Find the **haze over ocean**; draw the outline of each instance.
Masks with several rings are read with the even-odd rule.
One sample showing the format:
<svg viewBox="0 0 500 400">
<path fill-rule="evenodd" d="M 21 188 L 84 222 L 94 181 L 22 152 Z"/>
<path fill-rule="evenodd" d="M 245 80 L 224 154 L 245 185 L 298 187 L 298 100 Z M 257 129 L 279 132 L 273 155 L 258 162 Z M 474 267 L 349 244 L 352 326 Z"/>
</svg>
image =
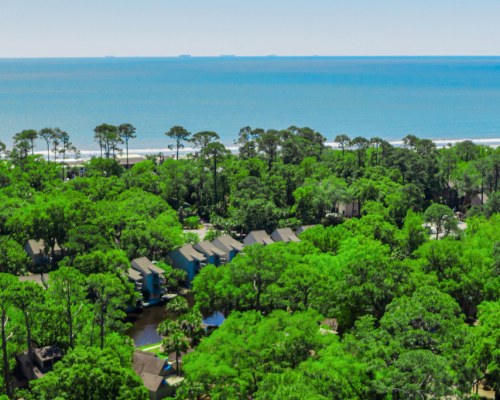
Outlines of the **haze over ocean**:
<svg viewBox="0 0 500 400">
<path fill-rule="evenodd" d="M 169 143 L 164 134 L 172 125 L 182 125 L 190 131 L 211 130 L 218 132 L 225 145 L 232 145 L 241 127 L 246 126 L 281 129 L 293 125 L 310 127 L 319 131 L 330 141 L 338 134 L 369 137 L 378 136 L 394 142 L 411 133 L 421 138 L 454 140 L 463 139 L 500 139 L 500 57 L 230 57 L 198 58 L 167 58 L 0 59 L 0 140 L 11 146 L 11 136 L 22 130 L 56 126 L 69 132 L 74 144 L 83 150 L 97 150 L 98 146 L 93 141 L 93 128 L 100 123 L 120 124 L 128 121 L 137 127 L 137 139 L 131 140 L 130 149 L 164 149 Z M 39 151 L 45 149 L 40 142 Z"/>
</svg>

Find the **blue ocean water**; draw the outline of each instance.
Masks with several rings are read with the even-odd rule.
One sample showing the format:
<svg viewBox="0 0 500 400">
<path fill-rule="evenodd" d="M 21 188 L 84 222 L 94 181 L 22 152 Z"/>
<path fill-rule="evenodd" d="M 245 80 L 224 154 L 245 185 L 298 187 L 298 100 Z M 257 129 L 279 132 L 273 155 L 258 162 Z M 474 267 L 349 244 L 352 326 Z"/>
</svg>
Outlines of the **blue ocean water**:
<svg viewBox="0 0 500 400">
<path fill-rule="evenodd" d="M 130 122 L 137 127 L 137 138 L 130 143 L 133 149 L 165 149 L 169 143 L 164 134 L 172 125 L 182 125 L 192 132 L 203 130 L 217 130 L 225 144 L 231 145 L 242 126 L 282 129 L 291 125 L 312 127 L 332 141 L 337 134 L 345 133 L 351 136 L 378 136 L 394 142 L 410 133 L 430 139 L 500 139 L 500 57 L 259 57 L 251 58 L 229 57 L 200 58 L 180 57 L 174 58 L 29 59 L 0 59 L 0 140 L 10 145 L 12 135 L 24 129 L 57 126 L 69 132 L 75 144 L 83 150 L 94 150 L 98 147 L 93 141 L 93 127 L 104 122 L 115 124 Z"/>
</svg>

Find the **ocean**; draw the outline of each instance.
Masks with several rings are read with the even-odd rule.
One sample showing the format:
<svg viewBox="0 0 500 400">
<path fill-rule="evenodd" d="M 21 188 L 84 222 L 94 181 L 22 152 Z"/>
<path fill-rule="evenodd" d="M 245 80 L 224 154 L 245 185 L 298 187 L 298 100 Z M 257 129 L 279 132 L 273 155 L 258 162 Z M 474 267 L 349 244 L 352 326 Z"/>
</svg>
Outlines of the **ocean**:
<svg viewBox="0 0 500 400">
<path fill-rule="evenodd" d="M 380 137 L 396 143 L 409 133 L 419 137 L 448 142 L 464 139 L 481 140 L 485 143 L 500 144 L 500 57 L 215 57 L 209 58 L 180 57 L 166 58 L 0 59 L 0 140 L 11 146 L 13 134 L 24 129 L 40 129 L 44 127 L 59 127 L 69 133 L 74 144 L 89 154 L 99 149 L 93 138 L 93 128 L 102 123 L 118 124 L 128 122 L 137 127 L 137 138 L 130 142 L 131 153 L 164 151 L 170 143 L 164 133 L 174 125 L 182 125 L 191 132 L 210 130 L 218 132 L 224 144 L 232 147 L 240 129 L 245 126 L 280 129 L 290 126 L 308 126 L 320 132 L 331 142 L 336 135 L 344 133 L 350 136 Z M 37 148 L 42 152 L 45 146 L 40 142 Z"/>
</svg>

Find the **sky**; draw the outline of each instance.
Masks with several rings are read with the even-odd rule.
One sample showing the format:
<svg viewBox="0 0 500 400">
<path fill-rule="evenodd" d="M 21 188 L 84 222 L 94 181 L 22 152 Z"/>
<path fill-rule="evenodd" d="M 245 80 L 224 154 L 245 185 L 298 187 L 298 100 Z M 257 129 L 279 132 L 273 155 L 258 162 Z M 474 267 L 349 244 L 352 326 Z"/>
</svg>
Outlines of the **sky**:
<svg viewBox="0 0 500 400">
<path fill-rule="evenodd" d="M 325 56 L 346 55 L 500 55 L 500 0 L 220 0 L 0 0 L 0 58 L 23 57 L 90 57 L 113 56 L 174 56 L 185 54 L 196 56 L 237 55 L 244 56 L 267 55 L 321 55 Z"/>
</svg>

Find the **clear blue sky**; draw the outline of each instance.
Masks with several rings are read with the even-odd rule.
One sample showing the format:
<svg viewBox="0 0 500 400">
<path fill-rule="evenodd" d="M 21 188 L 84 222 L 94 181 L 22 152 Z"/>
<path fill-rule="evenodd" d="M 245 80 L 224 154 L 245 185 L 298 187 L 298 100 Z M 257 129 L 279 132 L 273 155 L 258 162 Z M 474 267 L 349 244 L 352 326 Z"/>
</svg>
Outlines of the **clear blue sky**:
<svg viewBox="0 0 500 400">
<path fill-rule="evenodd" d="M 0 0 L 0 57 L 47 57 L 70 56 L 173 56 L 181 54 L 204 55 L 234 54 L 241 55 L 500 55 L 500 0 L 222 0 Z"/>
</svg>

